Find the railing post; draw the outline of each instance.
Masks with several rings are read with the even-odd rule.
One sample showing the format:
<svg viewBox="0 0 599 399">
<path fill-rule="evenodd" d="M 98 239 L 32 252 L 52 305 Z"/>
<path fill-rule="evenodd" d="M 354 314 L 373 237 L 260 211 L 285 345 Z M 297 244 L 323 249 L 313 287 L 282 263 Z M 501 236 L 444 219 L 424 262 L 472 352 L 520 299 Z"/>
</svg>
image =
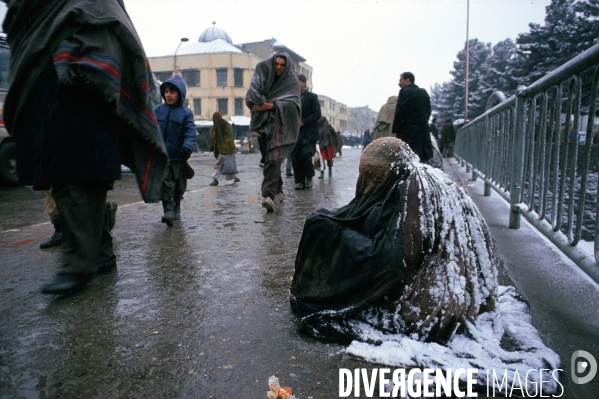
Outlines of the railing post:
<svg viewBox="0 0 599 399">
<path fill-rule="evenodd" d="M 520 206 L 522 187 L 525 149 L 525 132 L 526 100 L 526 86 L 519 86 L 516 93 L 515 118 L 515 126 L 513 148 L 514 155 L 512 168 L 510 174 L 511 178 L 510 187 L 510 212 L 509 229 L 516 229 L 520 228 L 521 210 Z"/>
<path fill-rule="evenodd" d="M 485 182 L 484 187 L 484 196 L 491 196 L 491 186 L 489 184 Z"/>
</svg>

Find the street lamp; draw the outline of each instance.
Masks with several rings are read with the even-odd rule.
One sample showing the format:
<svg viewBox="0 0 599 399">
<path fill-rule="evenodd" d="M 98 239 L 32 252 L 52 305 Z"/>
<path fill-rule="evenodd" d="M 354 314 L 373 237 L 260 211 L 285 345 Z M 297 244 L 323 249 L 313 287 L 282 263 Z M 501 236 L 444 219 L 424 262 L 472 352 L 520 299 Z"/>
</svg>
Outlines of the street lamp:
<svg viewBox="0 0 599 399">
<path fill-rule="evenodd" d="M 184 37 L 180 39 L 180 42 L 175 52 L 174 59 L 174 65 L 173 76 L 177 75 L 177 53 L 179 48 L 183 42 L 187 42 L 189 39 L 185 37 Z"/>
</svg>

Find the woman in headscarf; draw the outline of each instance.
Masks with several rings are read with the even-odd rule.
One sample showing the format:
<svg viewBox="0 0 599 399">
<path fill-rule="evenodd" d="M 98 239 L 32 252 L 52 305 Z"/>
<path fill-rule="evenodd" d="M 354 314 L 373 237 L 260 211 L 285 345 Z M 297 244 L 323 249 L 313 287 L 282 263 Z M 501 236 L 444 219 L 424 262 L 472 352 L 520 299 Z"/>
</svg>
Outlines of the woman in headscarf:
<svg viewBox="0 0 599 399">
<path fill-rule="evenodd" d="M 361 157 L 355 198 L 347 205 L 332 212 L 322 209 L 307 216 L 296 259 L 295 273 L 291 287 L 291 306 L 298 317 L 299 329 L 305 333 L 321 339 L 362 339 L 369 328 L 392 334 L 404 334 L 423 341 L 447 342 L 454 333 L 481 313 L 494 309 L 497 295 L 497 269 L 488 227 L 471 199 L 442 172 L 422 164 L 407 144 L 397 138 L 385 137 L 374 141 L 364 149 Z"/>
<path fill-rule="evenodd" d="M 209 185 L 212 186 L 217 186 L 223 177 L 227 180 L 233 180 L 238 183 L 240 180 L 237 176 L 237 171 L 235 155 L 236 148 L 231 125 L 227 121 L 223 119 L 220 112 L 213 113 L 213 126 L 210 133 L 210 150 L 214 155 L 217 160 L 215 167 L 215 171 L 212 176 L 213 180 Z"/>
<path fill-rule="evenodd" d="M 327 121 L 326 117 L 322 116 L 318 121 L 319 131 L 319 142 L 320 152 L 323 162 L 326 161 L 329 170 L 328 174 L 330 178 L 332 175 L 333 160 L 336 156 L 337 137 L 334 129 Z M 318 179 L 324 178 L 324 166 Z"/>
</svg>

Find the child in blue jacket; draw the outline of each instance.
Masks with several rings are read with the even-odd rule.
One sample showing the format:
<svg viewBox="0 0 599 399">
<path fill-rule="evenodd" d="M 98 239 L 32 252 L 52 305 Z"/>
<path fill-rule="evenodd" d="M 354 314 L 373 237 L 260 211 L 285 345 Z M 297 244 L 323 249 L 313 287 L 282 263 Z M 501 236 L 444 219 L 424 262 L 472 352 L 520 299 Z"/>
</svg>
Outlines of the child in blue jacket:
<svg viewBox="0 0 599 399">
<path fill-rule="evenodd" d="M 169 226 L 173 226 L 173 220 L 180 218 L 180 204 L 187 186 L 186 167 L 186 162 L 190 157 L 195 146 L 197 133 L 193 115 L 190 109 L 183 106 L 186 93 L 186 86 L 181 76 L 176 75 L 169 79 L 160 86 L 162 97 L 166 103 L 158 104 L 154 109 L 160 129 L 170 160 L 169 171 L 163 183 L 161 193 L 164 215 L 161 220 Z"/>
</svg>

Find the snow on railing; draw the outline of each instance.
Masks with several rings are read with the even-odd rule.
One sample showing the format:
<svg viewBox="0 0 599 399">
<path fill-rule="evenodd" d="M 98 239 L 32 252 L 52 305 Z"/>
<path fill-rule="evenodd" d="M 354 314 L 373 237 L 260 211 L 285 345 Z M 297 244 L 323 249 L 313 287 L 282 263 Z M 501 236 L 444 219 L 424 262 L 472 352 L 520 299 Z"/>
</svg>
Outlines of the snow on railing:
<svg viewBox="0 0 599 399">
<path fill-rule="evenodd" d="M 522 215 L 595 280 L 599 283 L 599 223 L 596 216 L 599 212 L 598 151 L 591 164 L 592 146 L 596 129 L 595 119 L 599 84 L 599 43 L 527 87 L 519 86 L 515 95 L 495 106 L 460 129 L 456 137 L 455 156 L 472 171 L 472 178 L 481 177 L 485 183 L 484 195 L 488 196 L 492 188 L 510 203 L 509 228 L 518 229 Z M 594 254 L 590 253 L 579 244 L 581 239 L 594 242 Z M 579 132 L 582 113 L 588 115 L 586 131 Z"/>
</svg>

